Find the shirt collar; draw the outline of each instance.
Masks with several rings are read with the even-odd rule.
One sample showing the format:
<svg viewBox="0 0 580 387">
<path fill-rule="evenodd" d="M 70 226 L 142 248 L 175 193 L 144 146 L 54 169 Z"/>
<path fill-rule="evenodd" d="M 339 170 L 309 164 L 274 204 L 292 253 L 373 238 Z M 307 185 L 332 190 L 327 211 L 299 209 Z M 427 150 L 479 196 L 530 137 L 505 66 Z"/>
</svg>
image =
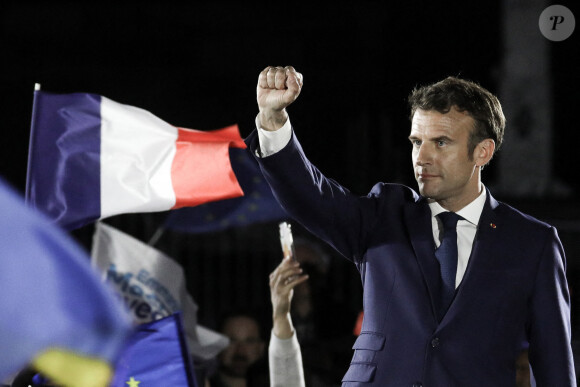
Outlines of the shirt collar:
<svg viewBox="0 0 580 387">
<path fill-rule="evenodd" d="M 484 207 L 486 199 L 486 188 L 482 184 L 483 188 L 482 191 L 477 198 L 457 212 L 456 213 L 474 225 L 477 226 L 480 217 Z M 436 201 L 429 203 L 430 210 L 433 218 L 440 213 L 448 211 L 440 205 Z"/>
</svg>

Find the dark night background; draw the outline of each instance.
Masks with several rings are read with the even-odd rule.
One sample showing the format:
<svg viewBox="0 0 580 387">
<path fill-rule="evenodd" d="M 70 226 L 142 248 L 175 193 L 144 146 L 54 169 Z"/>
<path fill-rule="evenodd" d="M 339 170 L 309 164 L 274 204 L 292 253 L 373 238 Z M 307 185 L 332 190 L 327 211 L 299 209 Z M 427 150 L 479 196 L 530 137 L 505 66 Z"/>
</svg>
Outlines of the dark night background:
<svg viewBox="0 0 580 387">
<path fill-rule="evenodd" d="M 291 3 L 152 1 L 118 3 L 58 1 L 0 1 L 1 108 L 0 174 L 23 193 L 25 185 L 29 129 L 34 83 L 40 83 L 43 90 L 60 93 L 85 92 L 100 94 L 118 102 L 140 107 L 177 126 L 206 130 L 237 123 L 244 138 L 253 130 L 256 111 L 255 90 L 258 73 L 268 65 L 291 65 L 304 74 L 304 89 L 298 101 L 289 109 L 296 131 L 310 159 L 324 172 L 357 193 L 366 194 L 376 181 L 396 181 L 416 187 L 411 170 L 408 113 L 405 100 L 412 87 L 453 75 L 475 80 L 494 93 L 499 93 L 503 55 L 502 1 L 396 2 L 379 1 Z M 262 308 L 269 317 L 267 275 L 276 265 L 280 257 L 276 223 L 204 235 L 184 235 L 167 231 L 156 246 L 183 264 L 187 271 L 190 290 L 200 307 L 199 320 L 212 328 L 219 314 L 232 307 Z M 548 42 L 548 65 L 552 83 L 550 99 L 553 111 L 552 141 L 546 145 L 553 154 L 551 175 L 566 189 L 560 194 L 511 195 L 507 191 L 494 196 L 557 226 L 568 256 L 568 275 L 572 289 L 576 316 L 576 287 L 580 293 L 577 273 L 580 268 L 580 176 L 577 165 L 580 137 L 578 124 L 580 28 L 577 24 L 575 33 L 564 42 Z M 336 297 L 354 310 L 360 307 L 360 284 L 354 268 L 337 257 L 333 280 L 338 288 Z M 110 223 L 147 242 L 166 215 L 160 213 L 124 215 L 110 219 Z M 499 172 L 500 153 L 482 177 L 487 185 L 493 186 Z M 89 247 L 92 230 L 88 227 L 73 234 Z M 580 8 L 573 1 L 558 1 L 574 13 L 579 24 Z M 535 157 L 537 149 L 530 149 L 520 162 Z M 538 8 L 536 20 L 549 2 Z M 539 58 L 525 58 L 531 63 Z"/>
</svg>

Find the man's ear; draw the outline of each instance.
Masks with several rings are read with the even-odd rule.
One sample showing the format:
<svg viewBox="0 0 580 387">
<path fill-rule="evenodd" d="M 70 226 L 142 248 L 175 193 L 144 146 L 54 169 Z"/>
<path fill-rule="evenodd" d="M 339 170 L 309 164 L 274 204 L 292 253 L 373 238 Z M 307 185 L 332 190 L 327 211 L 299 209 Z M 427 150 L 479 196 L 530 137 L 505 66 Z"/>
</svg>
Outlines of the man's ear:
<svg viewBox="0 0 580 387">
<path fill-rule="evenodd" d="M 484 139 L 477 145 L 474 151 L 474 161 L 478 167 L 482 167 L 490 161 L 493 156 L 495 149 L 495 143 L 493 139 Z"/>
</svg>

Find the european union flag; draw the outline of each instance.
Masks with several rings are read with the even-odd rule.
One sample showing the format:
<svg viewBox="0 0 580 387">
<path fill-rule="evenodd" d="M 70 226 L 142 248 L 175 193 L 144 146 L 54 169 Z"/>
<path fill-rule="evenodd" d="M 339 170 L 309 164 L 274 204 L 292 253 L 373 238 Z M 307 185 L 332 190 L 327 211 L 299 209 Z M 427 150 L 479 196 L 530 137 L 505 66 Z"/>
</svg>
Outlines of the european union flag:
<svg viewBox="0 0 580 387">
<path fill-rule="evenodd" d="M 236 149 L 230 148 L 230 158 L 234 172 L 244 192 L 243 197 L 218 201 L 194 207 L 180 209 L 171 211 L 165 223 L 165 227 L 171 229 L 182 232 L 198 233 L 222 231 L 229 228 L 246 226 L 250 224 L 290 219 L 287 214 L 274 197 L 269 186 L 265 180 L 257 163 L 247 149 Z"/>
<path fill-rule="evenodd" d="M 4 380 L 31 363 L 60 385 L 107 386 L 112 375 L 111 364 L 115 362 L 131 330 L 128 316 L 118 300 L 90 266 L 88 254 L 60 229 L 55 226 L 44 216 L 26 207 L 22 198 L 0 179 L 0 245 L 2 249 L 0 256 L 0 307 L 6 314 L 0 321 L 0 381 Z"/>
<path fill-rule="evenodd" d="M 193 367 L 185 339 L 181 314 L 176 313 L 165 318 L 138 326 L 134 335 L 130 338 L 129 343 L 116 366 L 117 372 L 111 387 L 181 386 L 188 387 L 197 387 L 193 372 Z"/>
</svg>

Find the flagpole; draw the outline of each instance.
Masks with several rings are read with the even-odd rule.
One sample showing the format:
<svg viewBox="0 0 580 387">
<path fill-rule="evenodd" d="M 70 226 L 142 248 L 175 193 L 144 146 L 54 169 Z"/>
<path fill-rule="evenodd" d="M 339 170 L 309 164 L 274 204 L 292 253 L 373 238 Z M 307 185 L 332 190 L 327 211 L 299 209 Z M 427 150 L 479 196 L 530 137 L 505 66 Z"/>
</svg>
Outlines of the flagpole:
<svg viewBox="0 0 580 387">
<path fill-rule="evenodd" d="M 25 203 L 30 204 L 31 193 L 30 192 L 31 189 L 29 183 L 31 176 L 32 152 L 31 152 L 33 141 L 35 121 L 36 113 L 35 115 L 36 103 L 37 95 L 41 88 L 40 83 L 35 83 L 34 85 L 33 100 L 31 118 L 31 125 L 29 141 L 29 148 L 27 170 L 26 174 L 25 195 Z"/>
<path fill-rule="evenodd" d="M 165 230 L 165 228 L 163 224 L 158 227 L 153 235 L 150 239 L 148 243 L 149 246 L 153 246 L 156 244 L 163 234 Z"/>
</svg>

